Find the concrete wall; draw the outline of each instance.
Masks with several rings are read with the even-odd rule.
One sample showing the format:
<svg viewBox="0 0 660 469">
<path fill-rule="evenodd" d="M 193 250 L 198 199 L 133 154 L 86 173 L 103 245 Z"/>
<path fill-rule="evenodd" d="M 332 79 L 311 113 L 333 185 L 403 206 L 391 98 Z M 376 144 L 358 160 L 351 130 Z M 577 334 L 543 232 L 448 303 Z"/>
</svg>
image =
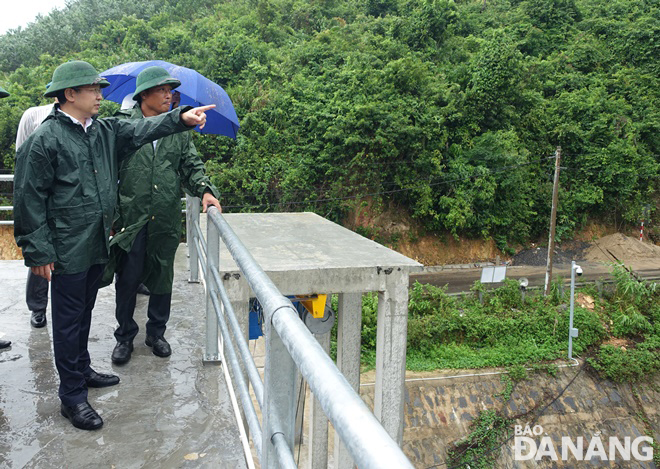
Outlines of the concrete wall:
<svg viewBox="0 0 660 469">
<path fill-rule="evenodd" d="M 522 416 L 517 422 L 522 425 L 533 422 L 534 415 L 525 413 L 537 408 L 542 409 L 567 387 L 579 368 L 561 368 L 556 378 L 544 373 L 531 375 L 530 379 L 517 384 L 510 400 L 506 402 L 495 396 L 504 389 L 500 375 L 408 381 L 406 386 L 405 407 L 404 451 L 417 468 L 446 467 L 448 448 L 470 433 L 470 424 L 482 410 L 493 409 L 508 417 Z M 660 377 L 649 383 L 637 385 L 633 387 L 600 380 L 583 371 L 558 399 L 548 407 L 535 424 L 542 425 L 544 433 L 533 438 L 538 445 L 544 435 L 551 438 L 560 461 L 553 463 L 547 456 L 540 461 L 514 461 L 513 439 L 507 442 L 498 453 L 495 468 L 613 467 L 628 468 L 655 468 L 654 462 L 616 461 L 602 461 L 597 457 L 588 462 L 571 459 L 567 462 L 561 461 L 561 437 L 570 437 L 575 444 L 577 436 L 583 437 L 585 454 L 593 436 L 600 435 L 605 451 L 609 451 L 609 437 L 618 437 L 622 443 L 625 437 L 635 438 L 646 434 L 646 420 L 656 442 L 660 436 Z M 367 404 L 373 405 L 373 386 L 362 385 L 361 392 Z M 363 375 L 363 384 L 370 377 Z"/>
</svg>

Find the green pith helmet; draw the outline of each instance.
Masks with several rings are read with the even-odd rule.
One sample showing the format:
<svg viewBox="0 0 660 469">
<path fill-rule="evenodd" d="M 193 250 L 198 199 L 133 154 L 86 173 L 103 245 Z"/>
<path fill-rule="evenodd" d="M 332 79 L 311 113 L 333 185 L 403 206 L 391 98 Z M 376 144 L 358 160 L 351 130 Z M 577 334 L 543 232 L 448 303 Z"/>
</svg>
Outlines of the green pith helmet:
<svg viewBox="0 0 660 469">
<path fill-rule="evenodd" d="M 54 71 L 51 84 L 44 96 L 49 97 L 55 97 L 58 92 L 70 88 L 87 85 L 100 85 L 103 89 L 111 84 L 104 78 L 100 77 L 95 68 L 89 63 L 82 61 L 71 61 L 60 65 Z"/>
<path fill-rule="evenodd" d="M 144 69 L 138 74 L 136 82 L 136 90 L 133 97 L 135 101 L 141 92 L 153 87 L 165 85 L 170 85 L 173 90 L 181 85 L 180 81 L 170 76 L 168 72 L 164 68 L 157 66 L 152 66 Z"/>
<path fill-rule="evenodd" d="M 0 98 L 3 98 L 9 96 L 9 94 L 6 90 L 1 87 L 0 88 Z"/>
</svg>

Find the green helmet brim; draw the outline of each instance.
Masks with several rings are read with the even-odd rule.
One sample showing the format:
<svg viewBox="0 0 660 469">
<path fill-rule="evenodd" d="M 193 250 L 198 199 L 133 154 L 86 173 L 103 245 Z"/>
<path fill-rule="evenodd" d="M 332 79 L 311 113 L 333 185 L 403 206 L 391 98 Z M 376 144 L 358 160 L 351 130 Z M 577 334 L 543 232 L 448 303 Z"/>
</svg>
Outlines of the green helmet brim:
<svg viewBox="0 0 660 469">
<path fill-rule="evenodd" d="M 172 90 L 173 90 L 181 85 L 180 81 L 174 78 L 170 77 L 165 78 L 161 77 L 157 77 L 142 84 L 137 88 L 133 96 L 132 95 L 133 100 L 136 100 L 140 93 L 154 87 L 166 85 L 170 85 Z"/>
</svg>

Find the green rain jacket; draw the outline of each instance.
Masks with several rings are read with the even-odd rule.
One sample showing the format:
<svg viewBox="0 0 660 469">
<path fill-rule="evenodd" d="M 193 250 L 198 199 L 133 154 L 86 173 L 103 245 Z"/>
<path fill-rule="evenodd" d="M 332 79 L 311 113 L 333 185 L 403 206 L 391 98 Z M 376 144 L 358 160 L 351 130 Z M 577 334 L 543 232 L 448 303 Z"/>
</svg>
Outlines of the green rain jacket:
<svg viewBox="0 0 660 469">
<path fill-rule="evenodd" d="M 146 257 L 141 281 L 154 294 L 172 293 L 174 259 L 181 235 L 181 188 L 191 195 L 201 198 L 205 192 L 211 192 L 217 199 L 220 195 L 205 174 L 204 165 L 196 150 L 190 133 L 170 135 L 158 140 L 155 150 L 152 141 L 144 145 L 132 155 L 122 161 L 119 174 L 119 197 L 114 226 L 116 233 L 111 242 L 111 261 L 106 270 L 103 284 L 111 283 L 114 270 L 121 265 L 120 259 L 123 253 L 129 252 L 139 231 L 147 224 Z M 138 105 L 132 109 L 118 112 L 117 117 L 141 121 L 145 119 Z"/>
<path fill-rule="evenodd" d="M 184 125 L 180 118 L 181 109 L 149 119 L 131 121 L 115 118 L 94 119 L 86 133 L 81 126 L 74 123 L 55 106 L 46 119 L 20 147 L 17 153 L 14 180 L 14 232 L 17 244 L 22 248 L 26 266 L 41 266 L 54 262 L 54 275 L 80 273 L 95 264 L 102 264 L 108 261 L 109 245 L 108 241 L 117 199 L 118 158 L 140 147 L 146 143 L 173 133 L 193 129 Z"/>
</svg>

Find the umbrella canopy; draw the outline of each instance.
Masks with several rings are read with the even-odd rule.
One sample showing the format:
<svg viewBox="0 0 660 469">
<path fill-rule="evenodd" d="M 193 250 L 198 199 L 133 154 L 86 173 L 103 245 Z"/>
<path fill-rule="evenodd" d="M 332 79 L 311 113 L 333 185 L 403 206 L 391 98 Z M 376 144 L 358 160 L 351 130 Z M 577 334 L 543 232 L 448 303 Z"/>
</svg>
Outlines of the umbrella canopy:
<svg viewBox="0 0 660 469">
<path fill-rule="evenodd" d="M 181 94 L 181 105 L 197 106 L 214 104 L 217 106 L 212 110 L 206 112 L 207 116 L 206 124 L 201 133 L 219 134 L 235 138 L 239 127 L 238 119 L 232 103 L 227 93 L 218 85 L 194 70 L 159 60 L 139 62 L 129 62 L 109 69 L 99 74 L 110 82 L 110 86 L 102 89 L 104 98 L 121 104 L 127 95 L 131 95 L 135 92 L 137 75 L 144 69 L 151 66 L 161 66 L 173 77 L 179 80 L 182 84 L 177 89 Z"/>
</svg>

